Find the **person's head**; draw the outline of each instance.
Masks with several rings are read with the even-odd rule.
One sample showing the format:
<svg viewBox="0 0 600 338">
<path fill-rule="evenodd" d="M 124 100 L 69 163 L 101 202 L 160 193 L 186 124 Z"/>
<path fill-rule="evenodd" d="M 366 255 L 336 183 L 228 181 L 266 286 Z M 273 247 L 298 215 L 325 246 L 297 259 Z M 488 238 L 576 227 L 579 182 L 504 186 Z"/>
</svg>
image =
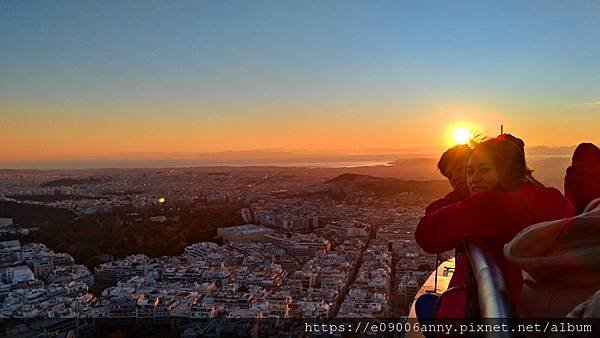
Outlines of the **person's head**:
<svg viewBox="0 0 600 338">
<path fill-rule="evenodd" d="M 502 134 L 497 137 L 485 140 L 474 144 L 473 150 L 467 162 L 466 171 L 466 178 L 469 191 L 473 193 L 491 190 L 496 190 L 509 191 L 515 189 L 524 182 L 526 181 L 531 172 L 526 165 L 524 151 L 524 141 L 509 134 Z"/>
<path fill-rule="evenodd" d="M 456 190 L 467 190 L 465 175 L 465 166 L 471 152 L 470 146 L 466 145 L 457 145 L 445 151 L 442 155 L 438 163 L 438 168 L 442 174 L 447 178 L 452 186 Z"/>
<path fill-rule="evenodd" d="M 591 143 L 580 143 L 576 148 L 573 155 L 572 160 L 573 165 L 585 162 L 596 161 L 600 161 L 600 149 L 595 145 Z"/>
</svg>

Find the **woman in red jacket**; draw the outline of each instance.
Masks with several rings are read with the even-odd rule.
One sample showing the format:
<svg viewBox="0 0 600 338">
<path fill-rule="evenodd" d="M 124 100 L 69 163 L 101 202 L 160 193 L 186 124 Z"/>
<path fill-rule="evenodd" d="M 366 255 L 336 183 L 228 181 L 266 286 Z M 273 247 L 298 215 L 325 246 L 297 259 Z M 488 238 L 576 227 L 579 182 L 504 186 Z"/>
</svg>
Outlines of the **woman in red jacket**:
<svg viewBox="0 0 600 338">
<path fill-rule="evenodd" d="M 475 145 L 466 167 L 466 179 L 471 196 L 464 200 L 439 209 L 422 217 L 415 232 L 415 239 L 422 249 L 431 253 L 443 252 L 453 249 L 469 238 L 480 238 L 488 246 L 502 270 L 514 301 L 518 301 L 522 283 L 521 271 L 504 259 L 502 251 L 504 245 L 523 229 L 531 224 L 573 216 L 575 211 L 571 205 L 557 189 L 544 187 L 531 176 L 531 172 L 526 166 L 523 141 L 509 134 L 503 134 L 495 138 L 489 139 Z M 464 289 L 444 298 L 435 316 L 439 318 L 461 318 L 465 316 L 466 306 L 466 292 Z M 449 288 L 466 285 L 468 258 L 463 255 L 457 259 L 455 271 L 449 284 Z"/>
</svg>

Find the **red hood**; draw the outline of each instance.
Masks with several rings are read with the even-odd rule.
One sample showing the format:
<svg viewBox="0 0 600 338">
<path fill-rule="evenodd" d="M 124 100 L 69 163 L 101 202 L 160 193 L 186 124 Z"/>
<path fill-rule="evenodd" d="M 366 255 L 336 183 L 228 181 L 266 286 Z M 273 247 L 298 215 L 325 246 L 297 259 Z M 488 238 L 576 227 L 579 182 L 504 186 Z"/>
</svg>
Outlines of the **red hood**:
<svg viewBox="0 0 600 338">
<path fill-rule="evenodd" d="M 589 161 L 587 162 L 580 162 L 569 167 L 566 172 L 564 187 L 565 195 L 575 208 L 578 215 L 581 214 L 589 202 L 596 198 L 600 197 L 600 161 Z"/>
</svg>

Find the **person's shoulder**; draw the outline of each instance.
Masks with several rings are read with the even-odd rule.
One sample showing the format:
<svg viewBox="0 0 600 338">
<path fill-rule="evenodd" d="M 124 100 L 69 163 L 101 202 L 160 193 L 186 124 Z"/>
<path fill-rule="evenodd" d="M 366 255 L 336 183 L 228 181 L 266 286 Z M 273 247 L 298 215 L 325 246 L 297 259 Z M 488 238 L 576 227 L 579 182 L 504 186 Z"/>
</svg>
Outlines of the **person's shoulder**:
<svg viewBox="0 0 600 338">
<path fill-rule="evenodd" d="M 560 218 L 567 217 L 575 215 L 575 211 L 572 205 L 564 195 L 558 189 L 530 183 L 526 183 L 520 189 L 520 199 L 530 206 L 538 208 L 538 209 L 547 211 L 551 210 L 554 212 L 559 213 Z"/>
<path fill-rule="evenodd" d="M 588 161 L 586 162 L 581 162 L 570 165 L 566 170 L 566 174 L 573 175 L 580 175 L 578 174 L 584 175 L 588 173 L 597 173 L 600 168 L 600 161 Z"/>
<path fill-rule="evenodd" d="M 540 194 L 558 194 L 562 195 L 560 191 L 553 187 L 548 187 L 543 185 L 530 182 L 526 182 L 522 184 L 517 188 L 511 191 L 512 193 L 521 194 L 525 193 Z"/>
<path fill-rule="evenodd" d="M 466 194 L 453 190 L 443 197 L 430 203 L 426 208 L 426 214 L 433 212 L 443 207 L 462 201 L 468 197 Z"/>
<path fill-rule="evenodd" d="M 545 201 L 546 203 L 563 204 L 568 201 L 561 192 L 557 189 L 553 187 L 547 187 L 540 184 L 528 183 L 523 184 L 518 188 L 510 192 L 515 195 L 519 199 L 529 203 L 537 204 L 537 202 L 541 201 Z"/>
<path fill-rule="evenodd" d="M 529 183 L 525 183 L 518 189 L 523 193 L 537 195 L 551 196 L 557 198 L 561 199 L 561 200 L 566 198 L 563 195 L 557 188 L 544 186 L 544 185 Z"/>
<path fill-rule="evenodd" d="M 425 214 L 429 214 L 435 211 L 444 206 L 442 203 L 443 202 L 443 198 L 441 199 L 439 199 L 432 202 L 425 208 Z"/>
</svg>

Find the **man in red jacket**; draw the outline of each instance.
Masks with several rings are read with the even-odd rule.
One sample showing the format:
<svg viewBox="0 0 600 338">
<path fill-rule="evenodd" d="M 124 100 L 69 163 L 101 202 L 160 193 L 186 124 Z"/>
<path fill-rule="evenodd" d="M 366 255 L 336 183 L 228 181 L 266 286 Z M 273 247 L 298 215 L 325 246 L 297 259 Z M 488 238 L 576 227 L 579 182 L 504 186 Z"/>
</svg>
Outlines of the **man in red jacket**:
<svg viewBox="0 0 600 338">
<path fill-rule="evenodd" d="M 465 199 L 470 195 L 466 182 L 465 175 L 465 166 L 471 152 L 471 148 L 467 145 L 457 145 L 445 151 L 438 162 L 438 168 L 442 174 L 446 177 L 452 186 L 453 190 L 444 197 L 433 202 L 426 208 L 425 213 L 428 214 L 440 208 Z"/>
<path fill-rule="evenodd" d="M 508 242 L 520 231 L 529 225 L 540 222 L 573 216 L 574 211 L 571 205 L 557 189 L 544 187 L 534 180 L 525 162 L 523 141 L 509 134 L 503 134 L 497 137 L 481 142 L 474 147 L 466 167 L 466 180 L 471 195 L 466 199 L 441 208 L 422 217 L 415 232 L 415 238 L 420 247 L 427 252 L 434 253 L 442 252 L 456 248 L 465 240 L 472 238 L 479 238 L 487 245 L 501 268 L 514 301 L 518 301 L 522 283 L 521 271 L 504 259 L 502 251 L 504 244 Z M 436 314 L 436 318 L 461 318 L 465 316 L 466 306 L 466 291 L 462 290 L 443 300 Z M 449 284 L 449 288 L 466 285 L 468 266 L 468 258 L 463 255 L 457 259 L 455 271 Z"/>
</svg>

